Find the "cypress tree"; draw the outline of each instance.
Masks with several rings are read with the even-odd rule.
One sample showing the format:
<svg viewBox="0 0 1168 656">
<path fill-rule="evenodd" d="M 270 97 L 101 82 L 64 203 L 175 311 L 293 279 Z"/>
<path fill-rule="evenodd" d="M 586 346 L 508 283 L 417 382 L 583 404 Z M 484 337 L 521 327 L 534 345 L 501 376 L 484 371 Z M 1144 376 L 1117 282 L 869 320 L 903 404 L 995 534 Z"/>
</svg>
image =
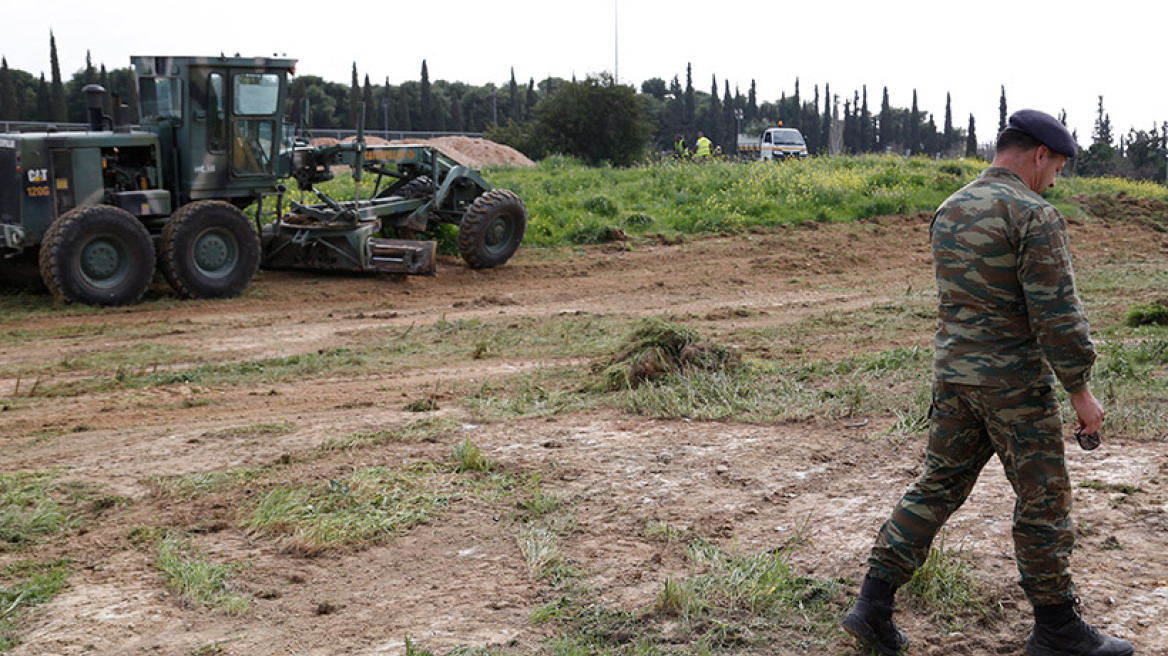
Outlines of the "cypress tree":
<svg viewBox="0 0 1168 656">
<path fill-rule="evenodd" d="M 737 122 L 735 117 L 736 101 L 731 95 L 728 80 L 724 83 L 723 103 L 722 122 L 724 139 L 723 150 L 728 153 L 732 153 L 736 150 L 737 142 Z"/>
<path fill-rule="evenodd" d="M 891 148 L 894 134 L 892 114 L 890 105 L 888 89 L 884 87 L 879 123 L 879 145 L 882 150 L 887 151 Z"/>
<path fill-rule="evenodd" d="M 13 108 L 16 103 L 12 79 L 7 62 L 6 57 L 0 57 L 0 120 L 13 120 L 17 119 Z"/>
<path fill-rule="evenodd" d="M 723 141 L 724 137 L 721 127 L 721 122 L 722 106 L 718 96 L 718 89 L 716 81 L 716 76 L 712 76 L 712 82 L 709 107 L 705 122 L 704 131 L 706 134 L 715 145 Z"/>
<path fill-rule="evenodd" d="M 911 109 L 909 131 L 909 149 L 912 154 L 916 154 L 920 152 L 922 147 L 922 141 L 920 113 L 918 107 L 917 91 L 914 89 Z"/>
<path fill-rule="evenodd" d="M 359 110 L 358 106 L 360 102 L 360 88 L 357 68 L 354 60 L 352 65 L 350 89 L 349 88 L 347 114 L 348 122 L 348 126 L 353 129 L 356 129 L 357 125 Z"/>
<path fill-rule="evenodd" d="M 509 96 L 508 111 L 507 113 L 509 118 L 517 122 L 522 120 L 521 106 L 519 101 L 518 88 L 513 66 L 511 69 L 511 75 L 508 88 Z"/>
<path fill-rule="evenodd" d="M 952 148 L 954 137 L 954 130 L 952 122 L 951 97 L 947 92 L 946 100 L 945 116 L 941 146 L 944 153 L 948 155 Z"/>
<path fill-rule="evenodd" d="M 1006 95 L 1004 85 L 1002 85 L 999 106 L 999 118 L 998 133 L 1005 129 L 1007 124 L 1007 108 Z"/>
<path fill-rule="evenodd" d="M 524 113 L 524 118 L 529 119 L 534 116 L 534 109 L 538 101 L 538 96 L 533 78 L 529 78 L 529 82 L 527 88 L 526 93 Z"/>
<path fill-rule="evenodd" d="M 423 59 L 421 71 L 419 124 L 416 129 L 423 130 L 433 130 L 435 126 L 434 106 L 432 92 L 431 83 L 428 71 L 427 61 Z"/>
<path fill-rule="evenodd" d="M 43 72 L 39 76 L 39 81 L 36 92 L 36 118 L 42 120 L 51 117 L 52 109 L 52 103 L 50 85 L 46 80 Z"/>
<path fill-rule="evenodd" d="M 966 139 L 966 144 L 965 153 L 967 157 L 976 157 L 978 147 L 975 126 L 975 120 L 973 114 L 970 114 L 968 127 L 968 131 Z"/>
<path fill-rule="evenodd" d="M 834 121 L 832 107 L 832 97 L 829 84 L 825 84 L 824 99 L 824 110 L 821 120 L 821 134 L 819 142 L 819 151 L 823 153 L 829 153 L 834 154 L 832 138 L 832 130 Z"/>
<path fill-rule="evenodd" d="M 752 79 L 749 92 L 748 93 L 747 105 L 745 109 L 745 119 L 747 123 L 752 122 L 758 118 L 759 113 L 759 109 L 757 101 L 756 81 Z"/>
<path fill-rule="evenodd" d="M 370 80 L 369 75 L 365 74 L 362 92 L 362 101 L 364 105 L 366 118 L 366 128 L 371 128 L 379 123 L 383 114 L 378 109 L 374 103 L 373 91 Z"/>
<path fill-rule="evenodd" d="M 875 138 L 873 120 L 869 106 L 866 85 L 863 85 L 863 101 L 861 114 L 860 133 L 863 152 L 872 152 L 875 148 Z"/>
<path fill-rule="evenodd" d="M 49 92 L 49 121 L 63 122 L 67 120 L 67 107 L 64 88 L 62 80 L 54 34 L 50 32 L 51 85 Z"/>
<path fill-rule="evenodd" d="M 691 131 L 695 128 L 696 106 L 695 93 L 692 80 L 692 63 L 687 64 L 687 80 L 684 95 L 684 118 L 686 131 Z"/>
<path fill-rule="evenodd" d="M 817 154 L 821 152 L 822 146 L 820 130 L 821 121 L 819 115 L 820 98 L 818 85 L 814 85 L 813 100 L 810 107 L 804 108 L 797 105 L 795 118 L 791 121 L 792 125 L 800 125 L 810 153 Z M 802 116 L 805 112 L 807 116 Z"/>
</svg>

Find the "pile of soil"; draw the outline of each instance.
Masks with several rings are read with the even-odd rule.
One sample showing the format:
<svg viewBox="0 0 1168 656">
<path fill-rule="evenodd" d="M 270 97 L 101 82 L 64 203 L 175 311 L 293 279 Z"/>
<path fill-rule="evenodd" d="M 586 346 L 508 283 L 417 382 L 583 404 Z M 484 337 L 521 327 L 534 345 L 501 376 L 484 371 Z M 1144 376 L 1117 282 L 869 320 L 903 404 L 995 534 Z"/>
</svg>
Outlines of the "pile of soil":
<svg viewBox="0 0 1168 656">
<path fill-rule="evenodd" d="M 1154 198 L 1141 198 L 1133 197 L 1121 192 L 1115 195 L 1108 194 L 1076 195 L 1071 199 L 1092 216 L 1107 220 L 1121 220 L 1132 221 L 1162 231 L 1168 228 L 1168 203 Z"/>
<path fill-rule="evenodd" d="M 446 136 L 428 140 L 396 141 L 392 143 L 420 143 L 434 147 L 461 164 L 474 168 L 496 165 L 528 167 L 534 166 L 535 162 L 512 147 L 481 138 L 461 136 Z"/>
<path fill-rule="evenodd" d="M 370 145 L 405 144 L 421 144 L 436 148 L 445 155 L 466 166 L 477 169 L 489 166 L 513 166 L 528 167 L 535 166 L 535 162 L 512 147 L 481 138 L 462 136 L 448 136 L 431 139 L 418 139 L 389 141 L 377 136 L 366 136 L 366 143 Z M 352 142 L 356 137 L 347 137 L 340 141 L 329 137 L 313 138 L 310 143 L 315 146 L 329 146 L 344 142 Z"/>
</svg>

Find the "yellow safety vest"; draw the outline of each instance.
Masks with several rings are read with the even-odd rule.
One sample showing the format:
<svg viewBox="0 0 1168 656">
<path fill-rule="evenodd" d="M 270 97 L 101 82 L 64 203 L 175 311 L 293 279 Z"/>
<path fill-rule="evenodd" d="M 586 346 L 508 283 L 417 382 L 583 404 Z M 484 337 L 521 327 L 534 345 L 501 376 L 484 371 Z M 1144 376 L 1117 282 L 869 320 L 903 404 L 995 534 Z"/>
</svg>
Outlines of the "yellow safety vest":
<svg viewBox="0 0 1168 656">
<path fill-rule="evenodd" d="M 709 157 L 711 154 L 711 142 L 707 137 L 703 136 L 697 140 L 697 147 L 695 155 L 697 157 Z"/>
</svg>

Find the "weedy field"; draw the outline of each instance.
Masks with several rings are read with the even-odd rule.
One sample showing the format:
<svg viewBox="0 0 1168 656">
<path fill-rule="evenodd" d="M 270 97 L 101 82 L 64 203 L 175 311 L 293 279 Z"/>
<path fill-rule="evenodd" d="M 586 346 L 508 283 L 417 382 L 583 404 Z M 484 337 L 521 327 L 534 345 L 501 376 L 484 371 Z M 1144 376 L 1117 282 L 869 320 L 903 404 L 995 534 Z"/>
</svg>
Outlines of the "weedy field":
<svg viewBox="0 0 1168 656">
<path fill-rule="evenodd" d="M 116 310 L 54 305 L 45 296 L 0 295 L 0 651 L 10 654 L 249 654 L 632 654 L 860 654 L 836 625 L 858 588 L 868 545 L 892 503 L 918 472 L 923 449 L 935 297 L 923 207 L 978 170 L 974 165 L 876 160 L 849 164 L 854 173 L 724 166 L 678 168 L 669 184 L 656 168 L 596 172 L 558 160 L 530 170 L 493 171 L 491 182 L 520 191 L 532 213 L 533 241 L 503 268 L 476 272 L 447 257 L 435 277 L 404 279 L 263 272 L 243 297 L 225 301 L 178 301 L 159 283 L 141 305 Z M 1085 453 L 1068 440 L 1079 535 L 1073 565 L 1088 618 L 1149 654 L 1168 652 L 1168 494 L 1168 329 L 1165 325 L 1168 253 L 1163 192 L 1092 181 L 1062 181 L 1057 200 L 1068 212 L 1080 286 L 1101 350 L 1094 386 L 1109 411 L 1103 448 Z M 1026 603 L 1016 584 L 1010 539 L 1011 491 L 994 460 L 902 598 L 903 624 L 914 640 L 908 654 L 1019 655 L 1029 626 Z M 887 207 L 871 180 L 892 166 L 923 170 L 901 204 Z M 806 184 L 811 206 L 842 214 L 806 217 L 767 198 Z M 847 189 L 833 202 L 821 187 L 835 175 Z"/>
</svg>

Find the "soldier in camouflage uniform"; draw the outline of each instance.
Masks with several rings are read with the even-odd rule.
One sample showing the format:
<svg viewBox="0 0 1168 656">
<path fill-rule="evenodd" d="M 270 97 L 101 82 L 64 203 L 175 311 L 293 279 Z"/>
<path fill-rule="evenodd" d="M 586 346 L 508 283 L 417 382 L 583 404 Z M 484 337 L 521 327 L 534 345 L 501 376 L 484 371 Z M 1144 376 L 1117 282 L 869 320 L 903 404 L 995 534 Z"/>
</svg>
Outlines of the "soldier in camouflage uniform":
<svg viewBox="0 0 1168 656">
<path fill-rule="evenodd" d="M 1023 109 L 1010 117 L 1008 127 L 999 135 L 994 162 L 974 181 L 951 196 L 936 212 L 930 229 L 939 298 L 930 429 L 923 474 L 906 491 L 877 536 L 859 599 L 842 626 L 866 645 L 888 656 L 899 654 L 909 641 L 892 620 L 895 590 L 909 580 L 928 555 L 933 538 L 951 514 L 964 503 L 987 461 L 996 453 L 1016 494 L 1013 533 L 1020 585 L 1034 607 L 1036 624 L 1025 648 L 1033 656 L 1125 656 L 1134 652 L 1130 644 L 1097 631 L 1079 617 L 1069 565 L 1074 539 L 1070 514 L 1072 493 L 1064 459 L 1061 415 L 1054 389 L 1056 379 L 1069 392 L 1081 432 L 1096 433 L 1102 425 L 1104 411 L 1088 386 L 1095 353 L 1084 312 L 1076 293 L 1065 220 L 1039 193 L 1051 187 L 1068 158 L 1077 154 L 1074 139 L 1060 122 L 1041 112 Z"/>
</svg>

